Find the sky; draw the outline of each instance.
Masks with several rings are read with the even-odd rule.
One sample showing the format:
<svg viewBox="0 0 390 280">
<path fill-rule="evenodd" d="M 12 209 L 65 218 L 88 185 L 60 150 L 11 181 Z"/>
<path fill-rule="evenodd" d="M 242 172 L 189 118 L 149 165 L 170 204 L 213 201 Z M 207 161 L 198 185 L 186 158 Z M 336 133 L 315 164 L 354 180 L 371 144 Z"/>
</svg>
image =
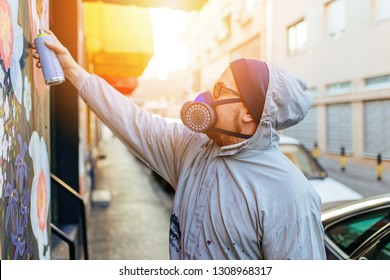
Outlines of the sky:
<svg viewBox="0 0 390 280">
<path fill-rule="evenodd" d="M 186 43 L 183 39 L 187 31 L 188 25 L 187 21 L 188 13 L 183 11 L 174 10 L 166 8 L 150 8 L 149 11 L 151 17 L 154 35 L 154 45 L 155 49 L 153 57 L 149 63 L 142 76 L 145 78 L 156 78 L 160 80 L 166 80 L 170 70 L 188 69 L 188 47 Z"/>
</svg>

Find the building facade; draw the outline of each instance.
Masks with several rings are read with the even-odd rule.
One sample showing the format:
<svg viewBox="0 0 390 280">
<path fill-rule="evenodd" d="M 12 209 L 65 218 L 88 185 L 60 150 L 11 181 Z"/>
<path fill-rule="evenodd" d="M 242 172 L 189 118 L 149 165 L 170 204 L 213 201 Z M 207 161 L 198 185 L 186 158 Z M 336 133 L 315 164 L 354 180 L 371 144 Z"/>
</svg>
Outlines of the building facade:
<svg viewBox="0 0 390 280">
<path fill-rule="evenodd" d="M 191 16 L 189 27 L 189 42 L 190 66 L 193 73 L 192 92 L 195 94 L 200 91 L 211 88 L 214 82 L 221 74 L 231 60 L 236 58 L 243 57 L 261 59 L 265 59 L 267 54 L 266 49 L 266 1 L 260 0 L 241 0 L 237 1 L 229 0 L 223 1 L 213 0 L 209 0 L 202 8 L 199 12 L 195 13 Z"/>
<path fill-rule="evenodd" d="M 390 158 L 390 132 L 389 113 L 386 109 L 390 104 L 390 55 L 387 51 L 390 47 L 390 40 L 387 35 L 390 29 L 390 2 L 382 0 L 359 0 L 307 1 L 303 0 L 291 1 L 289 10 L 285 9 L 285 1 L 273 0 L 273 51 L 272 60 L 277 64 L 292 70 L 306 78 L 314 96 L 314 105 L 306 120 L 296 127 L 286 132 L 303 140 L 311 148 L 317 141 L 320 152 L 328 154 L 339 154 L 344 146 L 345 153 L 354 159 L 376 158 L 379 153 L 385 158 Z"/>
<path fill-rule="evenodd" d="M 384 160 L 390 159 L 390 112 L 386 109 L 390 104 L 390 37 L 385 35 L 390 31 L 390 0 L 292 0 L 287 3 L 283 0 L 223 1 L 209 0 L 196 16 L 190 45 L 194 48 L 191 63 L 193 74 L 193 88 L 195 92 L 209 88 L 230 60 L 239 57 L 250 57 L 264 59 L 305 78 L 313 95 L 313 106 L 304 121 L 298 125 L 281 133 L 299 138 L 310 150 L 317 144 L 321 155 L 331 156 L 340 154 L 342 148 L 353 161 L 376 159 L 379 153 Z"/>
</svg>

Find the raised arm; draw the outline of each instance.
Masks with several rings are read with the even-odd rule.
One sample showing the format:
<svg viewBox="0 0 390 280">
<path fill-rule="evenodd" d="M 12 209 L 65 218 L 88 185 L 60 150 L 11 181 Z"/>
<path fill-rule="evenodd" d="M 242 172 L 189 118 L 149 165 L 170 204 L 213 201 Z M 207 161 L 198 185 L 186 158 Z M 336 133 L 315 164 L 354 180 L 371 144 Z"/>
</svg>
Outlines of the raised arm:
<svg viewBox="0 0 390 280">
<path fill-rule="evenodd" d="M 54 35 L 51 31 L 45 30 L 46 33 L 53 35 L 54 39 L 52 42 L 46 42 L 46 45 L 55 52 L 59 59 L 66 77 L 77 89 L 80 97 L 84 100 L 91 109 L 129 149 L 133 153 L 167 180 L 175 188 L 177 182 L 181 158 L 187 148 L 187 143 L 193 134 L 183 125 L 179 123 L 170 123 L 161 118 L 154 117 L 149 113 L 140 108 L 129 99 L 120 93 L 98 76 L 90 74 L 79 65 L 73 58 L 69 52 Z M 37 66 L 40 67 L 38 53 L 33 53 L 34 58 L 38 59 Z"/>
<path fill-rule="evenodd" d="M 49 30 L 45 30 L 45 33 L 52 35 L 53 39 L 52 41 L 46 41 L 45 43 L 49 48 L 53 50 L 59 59 L 63 69 L 65 75 L 68 80 L 73 84 L 78 76 L 83 72 L 87 71 L 79 65 L 74 59 L 66 47 L 62 45 L 62 44 L 57 38 L 54 33 Z M 39 59 L 39 54 L 36 52 L 34 52 L 33 56 L 37 61 L 37 67 L 41 67 Z"/>
</svg>

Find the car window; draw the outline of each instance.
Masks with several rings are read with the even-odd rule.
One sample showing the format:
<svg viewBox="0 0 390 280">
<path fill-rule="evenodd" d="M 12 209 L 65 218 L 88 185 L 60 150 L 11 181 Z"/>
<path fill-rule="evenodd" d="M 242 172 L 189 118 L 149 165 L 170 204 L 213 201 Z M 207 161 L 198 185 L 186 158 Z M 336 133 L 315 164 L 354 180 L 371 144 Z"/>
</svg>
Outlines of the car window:
<svg viewBox="0 0 390 280">
<path fill-rule="evenodd" d="M 374 255 L 375 258 L 373 259 L 380 260 L 390 260 L 390 242 L 388 239 L 387 243 L 384 243 L 384 246 L 380 247 L 377 254 Z"/>
<path fill-rule="evenodd" d="M 333 225 L 326 229 L 326 233 L 331 240 L 341 249 L 347 254 L 351 255 L 357 248 L 360 245 L 368 238 L 373 234 L 383 227 L 387 225 L 390 221 L 390 209 L 383 209 L 377 211 L 361 214 L 357 216 L 341 221 Z"/>
<path fill-rule="evenodd" d="M 280 151 L 291 161 L 295 164 L 308 179 L 321 178 L 325 177 L 326 173 L 319 166 L 311 156 L 304 148 L 303 146 L 294 144 L 281 144 L 279 147 Z"/>
<path fill-rule="evenodd" d="M 390 260 L 390 231 L 388 231 L 386 236 L 380 240 L 381 241 L 375 243 L 373 247 L 368 250 L 363 254 L 360 257 L 360 259 L 375 260 Z"/>
</svg>

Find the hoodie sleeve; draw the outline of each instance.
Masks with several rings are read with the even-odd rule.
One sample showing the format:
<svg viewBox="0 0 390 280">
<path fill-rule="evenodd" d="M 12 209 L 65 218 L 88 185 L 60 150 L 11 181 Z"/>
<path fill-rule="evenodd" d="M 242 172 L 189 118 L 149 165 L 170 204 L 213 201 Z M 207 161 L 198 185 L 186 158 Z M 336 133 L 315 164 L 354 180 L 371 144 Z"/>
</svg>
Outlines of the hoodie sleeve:
<svg viewBox="0 0 390 280">
<path fill-rule="evenodd" d="M 175 155 L 183 154 L 179 151 L 186 145 L 181 139 L 186 139 L 178 135 L 187 133 L 187 130 L 181 123 L 170 123 L 162 118 L 156 117 L 140 108 L 129 99 L 121 94 L 100 77 L 84 72 L 74 81 L 74 85 L 78 91 L 80 96 L 98 117 L 127 147 L 130 151 L 169 182 L 176 189 L 177 175 L 179 171 L 175 168 L 181 165 Z"/>
</svg>

